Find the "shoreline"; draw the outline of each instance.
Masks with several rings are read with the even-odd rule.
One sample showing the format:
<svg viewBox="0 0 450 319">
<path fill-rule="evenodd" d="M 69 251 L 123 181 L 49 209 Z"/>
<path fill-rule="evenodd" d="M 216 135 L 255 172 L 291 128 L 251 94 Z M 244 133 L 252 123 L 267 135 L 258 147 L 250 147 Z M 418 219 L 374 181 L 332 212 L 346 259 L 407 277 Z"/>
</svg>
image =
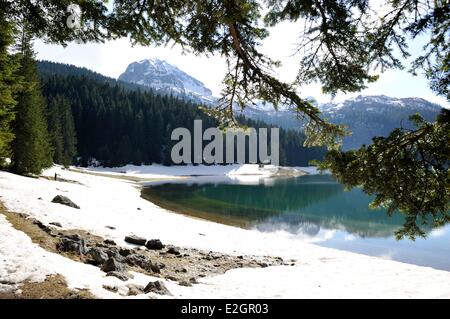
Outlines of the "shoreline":
<svg viewBox="0 0 450 319">
<path fill-rule="evenodd" d="M 296 260 L 295 266 L 278 266 L 259 268 L 235 268 L 218 275 L 202 278 L 192 287 L 181 286 L 169 280 L 164 282 L 175 298 L 200 298 L 204 297 L 231 298 L 399 298 L 450 297 L 450 272 L 443 271 L 318 246 L 272 234 L 261 233 L 188 217 L 165 210 L 142 198 L 133 181 L 80 173 L 55 167 L 43 173 L 50 178 L 56 172 L 64 179 L 77 182 L 56 182 L 49 179 L 35 179 L 23 177 L 0 171 L 1 200 L 9 211 L 26 214 L 48 226 L 52 222 L 59 222 L 63 229 L 80 229 L 97 236 L 115 241 L 119 246 L 130 247 L 122 239 L 131 233 L 148 238 L 159 238 L 165 244 L 234 256 L 244 255 L 278 257 L 284 260 Z M 22 232 L 16 231 L 0 217 L 0 233 L 5 236 L 0 236 L 0 251 L 7 256 L 6 264 L 0 265 L 0 277 L 32 278 L 37 281 L 44 281 L 47 275 L 60 274 L 66 279 L 69 289 L 88 289 L 94 296 L 102 298 L 123 298 L 120 294 L 107 291 L 101 285 L 111 281 L 123 288 L 123 283 L 117 283 L 96 267 L 76 262 L 50 252 L 44 252 Z M 50 199 L 59 194 L 67 196 L 82 208 L 78 210 L 52 203 Z M 134 281 L 141 283 L 156 279 L 136 273 Z M 26 249 L 26 254 L 14 250 Z M 104 226 L 115 226 L 114 231 Z M 67 269 L 78 269 L 72 273 Z M 150 298 L 144 295 L 140 298 Z M 34 263 L 38 269 L 33 268 Z"/>
</svg>

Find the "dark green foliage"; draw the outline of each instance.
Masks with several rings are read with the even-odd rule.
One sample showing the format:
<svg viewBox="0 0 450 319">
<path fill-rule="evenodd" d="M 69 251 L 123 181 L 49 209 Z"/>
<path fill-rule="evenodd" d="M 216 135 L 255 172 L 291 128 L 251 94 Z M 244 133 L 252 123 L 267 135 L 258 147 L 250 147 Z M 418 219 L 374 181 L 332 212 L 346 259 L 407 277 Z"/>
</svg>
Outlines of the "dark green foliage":
<svg viewBox="0 0 450 319">
<path fill-rule="evenodd" d="M 31 38 L 27 32 L 23 31 L 21 42 L 19 46 L 17 55 L 20 63 L 18 74 L 22 79 L 22 88 L 18 95 L 16 111 L 16 116 L 13 128 L 14 128 L 15 138 L 13 145 L 12 168 L 15 173 L 22 174 L 39 174 L 43 169 L 52 165 L 51 150 L 47 129 L 47 125 L 45 116 L 46 104 L 41 92 L 40 81 L 37 71 L 36 63 L 34 60 L 34 54 L 31 45 Z"/>
<path fill-rule="evenodd" d="M 67 44 L 70 40 L 92 41 L 128 37 L 132 43 L 146 45 L 176 43 L 196 53 L 219 54 L 227 58 L 229 69 L 224 80 L 225 87 L 222 100 L 215 111 L 208 112 L 224 125 L 236 125 L 232 105 L 237 104 L 244 107 L 258 99 L 272 103 L 276 107 L 281 103 L 287 104 L 300 115 L 307 124 L 305 131 L 307 145 L 325 145 L 334 149 L 345 133 L 344 128 L 330 123 L 323 119 L 316 107 L 297 93 L 297 85 L 317 81 L 321 82 L 324 92 L 331 93 L 357 91 L 365 87 L 366 83 L 375 81 L 378 76 L 373 70 L 378 66 L 383 71 L 389 68 L 403 68 L 401 59 L 409 56 L 406 37 L 414 38 L 423 33 L 430 33 L 431 38 L 422 55 L 414 59 L 412 71 L 424 70 L 430 79 L 431 87 L 439 94 L 448 95 L 448 73 L 450 7 L 447 0 L 436 1 L 386 0 L 379 15 L 375 9 L 380 3 L 366 0 L 325 0 L 313 1 L 265 0 L 265 9 L 257 0 L 200 1 L 194 0 L 147 1 L 115 0 L 109 9 L 102 0 L 68 0 L 59 2 L 2 1 L 4 11 L 9 20 L 24 20 L 30 23 L 33 34 L 54 43 Z M 299 45 L 297 53 L 303 53 L 296 83 L 284 83 L 273 76 L 271 70 L 280 64 L 260 51 L 260 43 L 269 35 L 268 26 L 273 26 L 286 21 L 299 22 Z M 68 28 L 66 21 L 70 13 L 66 10 L 69 4 L 78 5 L 81 13 L 80 28 Z M 394 47 L 400 52 L 400 58 L 394 54 Z"/>
<path fill-rule="evenodd" d="M 424 71 L 430 82 L 431 89 L 449 99 L 450 6 L 448 0 L 386 0 L 379 11 L 379 2 L 364 0 L 320 0 L 316 1 L 266 0 L 265 18 L 259 0 L 235 0 L 213 1 L 183 0 L 156 1 L 116 0 L 108 11 L 104 2 L 99 0 L 29 1 L 0 1 L 0 7 L 8 22 L 29 21 L 33 35 L 61 44 L 77 39 L 84 41 L 99 41 L 127 36 L 133 43 L 146 45 L 176 43 L 196 53 L 217 54 L 227 58 L 229 69 L 224 80 L 225 87 L 220 105 L 209 113 L 223 125 L 237 125 L 232 106 L 237 104 L 243 107 L 257 99 L 273 103 L 276 108 L 280 103 L 288 104 L 306 124 L 305 146 L 327 145 L 332 151 L 326 164 L 343 180 L 353 180 L 354 171 L 343 165 L 351 154 L 338 152 L 339 141 L 345 136 L 344 128 L 325 121 L 316 107 L 298 94 L 298 84 L 315 81 L 321 82 L 324 91 L 334 94 L 339 91 L 358 91 L 378 76 L 370 71 L 404 67 L 401 60 L 409 56 L 407 38 L 415 39 L 422 34 L 430 34 L 430 39 L 419 56 L 413 57 L 411 72 Z M 432 200 L 425 206 L 413 206 L 409 195 L 397 196 L 411 185 L 426 187 L 434 197 L 443 189 L 448 193 L 449 178 L 440 178 L 423 185 L 424 176 L 430 180 L 430 170 L 422 170 L 423 158 L 431 162 L 445 159 L 448 163 L 450 156 L 446 148 L 438 149 L 433 146 L 450 140 L 448 116 L 444 116 L 424 135 L 422 126 L 409 134 L 400 129 L 392 133 L 392 139 L 376 139 L 374 148 L 382 148 L 381 156 L 373 157 L 368 149 L 362 150 L 355 160 L 362 172 L 349 186 L 361 186 L 369 192 L 379 194 L 383 199 L 375 205 L 391 198 L 401 208 L 409 211 L 410 221 L 415 221 L 418 213 L 432 215 L 439 224 L 442 220 L 432 214 L 442 208 L 441 202 Z M 142 108 L 144 115 L 153 111 L 153 120 L 162 116 L 164 123 L 177 124 L 177 115 L 168 115 L 134 105 L 143 101 L 138 92 L 126 102 L 120 88 L 114 88 L 118 101 L 94 93 L 95 99 L 90 101 L 90 90 L 81 84 L 72 103 L 78 133 L 95 130 L 92 126 L 100 120 L 110 124 L 107 128 L 114 136 L 114 141 L 106 141 L 102 134 L 92 134 L 96 147 L 91 151 L 80 141 L 85 155 L 93 151 L 114 154 L 123 136 L 129 133 L 127 123 Z M 259 51 L 261 42 L 269 33 L 262 21 L 272 26 L 287 20 L 298 22 L 300 45 L 298 52 L 303 54 L 296 83 L 285 83 L 274 77 L 271 71 L 278 63 Z M 377 166 L 381 171 L 399 161 L 398 149 L 412 153 L 416 148 L 425 151 L 424 157 L 407 157 L 407 166 L 401 166 L 413 176 L 408 179 L 403 172 L 387 191 L 382 191 L 385 181 L 381 178 L 372 178 L 372 169 Z M 68 4 L 79 4 L 82 12 L 81 29 L 69 29 L 65 23 L 68 16 L 67 8 Z M 154 143 L 146 141 L 149 148 L 164 146 L 163 139 L 155 139 Z M 164 158 L 163 154 L 141 152 L 145 162 L 149 153 L 160 161 Z M 398 142 L 395 137 L 400 134 L 419 137 Z M 147 127 L 143 127 L 154 139 L 154 126 Z M 167 98 L 159 98 L 159 106 L 168 106 Z M 155 120 L 152 124 L 163 130 L 162 122 Z M 97 105 L 98 109 L 92 110 L 86 102 Z"/>
<path fill-rule="evenodd" d="M 14 137 L 12 130 L 10 125 L 14 118 L 14 109 L 16 102 L 14 96 L 18 89 L 18 80 L 15 74 L 17 68 L 17 64 L 14 58 L 9 54 L 8 50 L 13 43 L 13 29 L 12 24 L 5 20 L 5 16 L 2 10 L 2 6 L 0 6 L 0 168 L 4 163 L 4 159 L 11 156 L 10 149 L 10 144 Z"/>
<path fill-rule="evenodd" d="M 65 64 L 58 63 L 47 61 L 38 61 L 38 67 L 39 73 L 43 78 L 47 78 L 56 75 L 66 76 L 88 77 L 88 78 L 96 81 L 110 84 L 112 86 L 119 85 L 130 90 L 153 91 L 150 87 L 140 85 L 119 80 L 105 76 L 90 70 L 86 68 Z"/>
<path fill-rule="evenodd" d="M 450 138 L 450 111 L 443 109 L 436 122 L 432 123 L 426 122 L 418 115 L 410 117 L 418 127 L 416 130 L 396 129 L 386 138 L 378 137 L 373 139 L 373 143 L 369 147 L 363 146 L 358 150 L 345 152 L 333 151 L 328 153 L 321 168 L 328 168 L 343 183 L 349 188 L 361 186 L 366 193 L 376 196 L 371 206 L 375 207 L 382 206 L 387 208 L 389 215 L 398 210 L 406 214 L 406 222 L 403 228 L 396 234 L 400 238 L 407 236 L 412 238 L 426 234 L 420 229 L 420 224 L 431 223 L 434 227 L 442 225 L 450 221 Z"/>
<path fill-rule="evenodd" d="M 76 137 L 75 126 L 71 107 L 67 99 L 60 95 L 58 95 L 51 99 L 49 104 L 48 121 L 48 125 L 51 144 L 53 148 L 53 162 L 61 165 L 68 166 L 73 163 L 73 160 L 76 154 Z"/>
<path fill-rule="evenodd" d="M 52 146 L 53 150 L 53 162 L 60 164 L 63 162 L 64 154 L 64 147 L 61 118 L 60 113 L 59 105 L 57 96 L 49 102 L 48 111 L 48 125 L 50 142 Z"/>
<path fill-rule="evenodd" d="M 72 106 L 78 143 L 78 155 L 83 158 L 82 162 L 86 164 L 89 158 L 95 158 L 106 165 L 117 166 L 130 163 L 141 164 L 161 163 L 167 165 L 172 165 L 170 154 L 174 142 L 170 140 L 171 131 L 178 126 L 193 129 L 194 119 L 202 119 L 204 129 L 217 125 L 215 121 L 204 114 L 194 104 L 169 96 L 159 95 L 152 91 L 139 91 L 137 86 L 132 88 L 113 82 L 107 78 L 86 70 L 78 70 L 74 66 L 45 62 L 40 62 L 39 67 L 43 80 L 44 95 L 50 103 L 49 126 L 55 151 L 54 158 L 55 162 L 59 162 L 56 156 L 61 153 L 56 146 L 62 143 L 57 122 L 58 116 L 52 116 L 63 102 L 57 102 L 63 97 Z M 304 135 L 299 132 L 280 130 L 280 150 L 285 155 L 282 164 L 294 166 L 303 166 L 308 164 L 309 160 L 322 158 L 326 150 L 318 148 L 303 148 Z M 264 122 L 248 120 L 239 116 L 238 121 L 243 125 L 254 127 L 268 127 Z M 57 70 L 56 75 L 52 75 L 52 70 Z"/>
</svg>

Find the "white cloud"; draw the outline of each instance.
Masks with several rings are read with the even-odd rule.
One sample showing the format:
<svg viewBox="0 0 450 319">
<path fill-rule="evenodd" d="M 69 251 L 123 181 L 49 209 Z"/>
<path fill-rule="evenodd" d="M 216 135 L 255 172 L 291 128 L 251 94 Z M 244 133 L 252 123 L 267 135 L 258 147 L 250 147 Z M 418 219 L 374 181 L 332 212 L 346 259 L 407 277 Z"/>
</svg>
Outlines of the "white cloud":
<svg viewBox="0 0 450 319">
<path fill-rule="evenodd" d="M 447 230 L 443 227 L 441 228 L 436 228 L 431 231 L 429 235 L 429 237 L 441 237 L 445 235 L 446 231 Z"/>
</svg>

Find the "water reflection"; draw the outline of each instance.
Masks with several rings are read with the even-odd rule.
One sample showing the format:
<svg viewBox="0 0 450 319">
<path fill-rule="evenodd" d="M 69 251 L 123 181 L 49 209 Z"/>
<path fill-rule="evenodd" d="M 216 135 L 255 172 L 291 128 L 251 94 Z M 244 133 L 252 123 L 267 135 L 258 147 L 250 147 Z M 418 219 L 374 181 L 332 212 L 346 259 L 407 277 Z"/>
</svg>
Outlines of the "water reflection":
<svg viewBox="0 0 450 319">
<path fill-rule="evenodd" d="M 322 228 L 344 230 L 349 233 L 363 237 L 390 237 L 403 224 L 404 220 L 400 214 L 388 217 L 383 210 L 369 210 L 368 205 L 371 199 L 357 189 L 348 192 L 329 175 L 313 175 L 295 178 L 275 179 L 263 179 L 243 184 L 238 180 L 224 179 L 219 180 L 198 178 L 188 181 L 154 185 L 144 189 L 143 196 L 167 208 L 202 217 L 207 213 L 206 219 L 223 219 L 232 224 L 270 232 L 282 230 L 295 234 L 303 233 L 314 237 Z"/>
<path fill-rule="evenodd" d="M 425 239 L 396 241 L 394 237 L 395 232 L 404 224 L 404 216 L 396 213 L 390 218 L 383 209 L 371 210 L 367 206 L 372 199 L 357 188 L 348 192 L 330 176 L 311 175 L 297 178 L 281 178 L 271 179 L 255 177 L 248 177 L 243 180 L 238 177 L 233 178 L 201 177 L 161 184 L 152 184 L 142 190 L 142 196 L 160 206 L 173 211 L 223 223 L 266 232 L 274 232 L 300 240 L 317 243 L 324 246 L 441 269 L 450 270 L 450 226 L 426 231 L 429 236 Z"/>
</svg>

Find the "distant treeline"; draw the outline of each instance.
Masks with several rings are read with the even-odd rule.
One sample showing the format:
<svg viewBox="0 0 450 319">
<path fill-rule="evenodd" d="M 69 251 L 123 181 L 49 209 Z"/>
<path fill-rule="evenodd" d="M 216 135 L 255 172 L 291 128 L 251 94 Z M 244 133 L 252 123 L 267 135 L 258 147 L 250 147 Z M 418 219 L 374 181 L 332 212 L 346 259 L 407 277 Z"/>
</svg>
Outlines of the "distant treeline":
<svg viewBox="0 0 450 319">
<path fill-rule="evenodd" d="M 167 165 L 172 165 L 170 154 L 175 141 L 170 140 L 172 129 L 183 126 L 193 131 L 194 119 L 203 120 L 203 129 L 217 125 L 216 121 L 201 112 L 196 104 L 170 95 L 161 95 L 148 88 L 115 80 L 85 69 L 63 64 L 41 61 L 38 66 L 42 81 L 43 94 L 50 106 L 56 101 L 70 104 L 72 112 L 77 141 L 76 152 L 79 164 L 86 165 L 90 159 L 94 158 L 106 166 L 118 166 L 130 163 L 137 164 L 161 163 Z M 304 135 L 300 132 L 280 129 L 280 164 L 290 166 L 303 166 L 313 159 L 321 159 L 326 151 L 320 148 L 303 148 Z M 241 116 L 237 119 L 246 126 L 257 128 L 270 126 L 263 122 L 249 120 Z M 55 131 L 49 122 L 49 131 Z"/>
</svg>

